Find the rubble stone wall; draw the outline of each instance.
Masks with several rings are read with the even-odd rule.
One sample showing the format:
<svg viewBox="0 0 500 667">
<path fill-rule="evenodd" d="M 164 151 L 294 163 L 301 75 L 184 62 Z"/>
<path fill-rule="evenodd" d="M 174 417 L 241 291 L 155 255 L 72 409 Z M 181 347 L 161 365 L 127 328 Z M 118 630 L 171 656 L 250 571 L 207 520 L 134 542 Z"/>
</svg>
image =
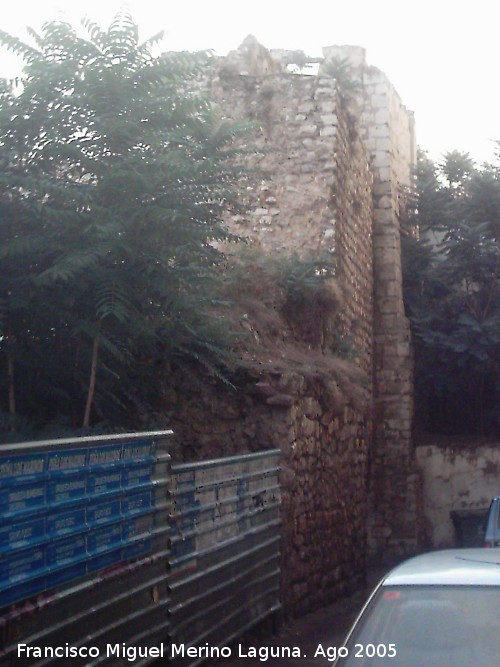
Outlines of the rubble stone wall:
<svg viewBox="0 0 500 667">
<path fill-rule="evenodd" d="M 362 585 L 366 568 L 366 529 L 368 518 L 368 500 L 366 490 L 367 468 L 367 453 L 371 435 L 363 406 L 342 402 L 334 403 L 325 388 L 295 372 L 257 377 L 245 390 L 234 393 L 207 388 L 191 395 L 184 390 L 179 391 L 172 425 L 181 450 L 174 456 L 190 461 L 278 447 L 282 451 L 280 480 L 282 491 L 281 515 L 282 523 L 282 603 L 287 616 L 299 615 L 330 602 Z"/>
<path fill-rule="evenodd" d="M 357 353 L 355 359 L 367 400 L 355 403 L 346 395 L 339 401 L 316 380 L 292 372 L 256 377 L 246 390 L 233 393 L 210 389 L 188 400 L 182 390 L 174 401 L 173 426 L 185 448 L 180 454 L 186 460 L 277 447 L 282 450 L 283 600 L 287 614 L 301 613 L 333 599 L 362 578 L 368 552 L 381 559 L 390 559 L 416 550 L 419 480 L 411 438 L 413 407 L 410 331 L 403 309 L 399 218 L 402 185 L 408 185 L 415 152 L 413 117 L 408 113 L 385 75 L 366 65 L 363 49 L 346 47 L 325 49 L 326 60 L 337 55 L 351 57 L 362 91 L 358 100 L 347 100 L 334 77 L 321 66 L 318 75 L 295 74 L 286 69 L 286 51 L 279 62 L 251 38 L 236 52 L 221 61 L 206 85 L 226 118 L 256 120 L 261 127 L 251 144 L 261 151 L 259 184 L 248 192 L 249 214 L 233 216 L 227 223 L 234 232 L 253 241 L 264 253 L 313 256 L 323 253 L 335 256 L 339 281 L 345 297 L 341 334 Z"/>
<path fill-rule="evenodd" d="M 313 257 L 320 255 L 336 257 L 339 281 L 344 294 L 343 333 L 346 342 L 356 350 L 358 364 L 371 375 L 373 329 L 372 204 L 373 179 L 365 149 L 357 129 L 350 127 L 352 123 L 338 96 L 336 81 L 331 77 L 299 76 L 286 71 L 258 76 L 250 76 L 222 67 L 211 83 L 210 96 L 216 100 L 224 114 L 234 119 L 250 118 L 260 123 L 262 129 L 253 139 L 253 145 L 263 156 L 257 166 L 262 177 L 257 190 L 249 192 L 250 215 L 237 215 L 227 222 L 234 232 L 258 242 L 264 252 Z"/>
<path fill-rule="evenodd" d="M 405 108 L 385 73 L 367 65 L 365 50 L 358 47 L 327 47 L 317 77 L 287 73 L 276 63 L 272 69 L 261 51 L 263 66 L 259 69 L 253 57 L 253 78 L 245 74 L 244 53 L 234 54 L 228 71 L 223 68 L 211 91 L 223 111 L 238 119 L 249 115 L 262 123 L 261 146 L 267 150 L 261 166 L 266 176 L 262 184 L 262 199 L 256 203 L 251 219 L 238 218 L 238 231 L 258 239 L 265 250 L 303 253 L 326 250 L 335 254 L 345 295 L 344 336 L 351 339 L 358 353 L 358 364 L 368 373 L 373 384 L 373 441 L 370 451 L 370 482 L 371 512 L 369 541 L 371 554 L 382 561 L 413 553 L 417 547 L 420 484 L 412 440 L 413 404 L 413 365 L 409 323 L 403 305 L 400 224 L 416 158 L 414 116 Z M 357 99 L 348 100 L 328 67 L 334 58 L 346 58 L 359 85 Z"/>
</svg>

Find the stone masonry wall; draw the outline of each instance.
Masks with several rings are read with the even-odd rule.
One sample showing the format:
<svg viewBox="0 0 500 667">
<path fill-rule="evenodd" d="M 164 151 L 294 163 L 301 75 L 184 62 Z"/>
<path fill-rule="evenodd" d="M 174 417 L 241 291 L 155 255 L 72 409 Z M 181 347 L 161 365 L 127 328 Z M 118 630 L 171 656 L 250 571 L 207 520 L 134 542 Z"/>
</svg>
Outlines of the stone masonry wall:
<svg viewBox="0 0 500 667">
<path fill-rule="evenodd" d="M 322 68 L 333 58 L 347 58 L 360 85 L 359 106 L 362 110 L 362 138 L 369 156 L 374 182 L 373 188 L 374 350 L 373 398 L 374 414 L 374 436 L 370 454 L 370 520 L 369 543 L 371 555 L 380 560 L 389 560 L 414 552 L 417 547 L 419 528 L 417 524 L 420 498 L 420 480 L 416 469 L 412 433 L 413 409 L 413 368 L 409 321 L 405 316 L 403 303 L 400 228 L 399 220 L 404 211 L 407 190 L 412 185 L 412 169 L 416 162 L 415 128 L 413 114 L 407 111 L 394 88 L 383 72 L 367 65 L 364 49 L 357 47 L 329 47 L 323 50 L 327 59 Z"/>
<path fill-rule="evenodd" d="M 364 101 L 363 121 L 365 145 L 370 153 L 374 178 L 373 256 L 374 266 L 374 408 L 375 420 L 370 474 L 372 507 L 370 539 L 371 551 L 384 560 L 414 553 L 417 546 L 417 527 L 419 478 L 416 469 L 412 433 L 413 409 L 413 369 L 409 322 L 405 315 L 403 302 L 400 227 L 399 220 L 405 201 L 405 189 L 411 186 L 411 169 L 416 160 L 413 114 L 408 113 L 392 85 L 383 73 L 372 68 L 365 68 L 363 73 Z"/>
<path fill-rule="evenodd" d="M 364 578 L 366 565 L 366 525 L 368 517 L 368 506 L 366 489 L 367 457 L 370 433 L 362 406 L 332 400 L 325 388 L 295 372 L 279 374 L 269 374 L 258 377 L 244 389 L 236 393 L 208 386 L 203 390 L 178 388 L 172 424 L 180 449 L 174 456 L 190 461 L 273 448 L 281 448 L 282 526 L 282 603 L 286 616 L 299 615 L 330 602 L 360 586 Z"/>
<path fill-rule="evenodd" d="M 257 190 L 248 192 L 250 216 L 238 215 L 229 220 L 229 226 L 236 233 L 258 242 L 263 251 L 270 253 L 295 254 L 302 257 L 323 254 L 335 256 L 340 284 L 344 294 L 343 333 L 346 342 L 355 349 L 359 366 L 371 376 L 373 333 L 372 200 L 373 179 L 365 149 L 358 130 L 353 124 L 339 98 L 336 81 L 330 76 L 302 76 L 285 71 L 277 62 L 270 68 L 268 51 L 247 40 L 241 51 L 228 57 L 211 81 L 210 96 L 217 102 L 225 116 L 234 119 L 250 118 L 260 123 L 262 129 L 252 140 L 252 145 L 264 153 L 257 166 L 262 177 Z M 252 66 L 248 67 L 245 55 L 248 44 L 252 45 Z M 260 70 L 254 53 L 258 47 L 262 48 Z"/>
<path fill-rule="evenodd" d="M 264 177 L 260 202 L 256 202 L 251 221 L 243 217 L 237 220 L 238 231 L 258 239 L 266 251 L 308 252 L 326 250 L 335 254 L 342 286 L 345 293 L 344 336 L 354 342 L 361 368 L 368 372 L 373 383 L 374 437 L 370 454 L 371 508 L 369 551 L 375 557 L 387 560 L 416 551 L 418 531 L 419 480 L 412 441 L 413 399 L 413 368 L 409 322 L 404 313 L 399 218 L 405 203 L 405 191 L 411 184 L 416 155 L 414 119 L 383 72 L 366 64 L 365 50 L 358 47 L 327 47 L 317 77 L 285 73 L 261 46 L 249 39 L 243 49 L 228 59 L 211 91 L 225 113 L 238 119 L 249 115 L 263 123 L 262 144 L 268 151 L 262 162 Z M 346 105 L 335 79 L 328 75 L 328 64 L 335 58 L 347 59 L 360 86 L 357 104 Z M 251 49 L 253 77 L 248 75 L 245 57 Z M 373 209 L 365 196 L 369 188 Z M 257 53 L 263 64 L 259 71 Z"/>
<path fill-rule="evenodd" d="M 408 324 L 403 310 L 400 248 L 399 210 L 402 203 L 400 185 L 409 183 L 415 153 L 413 121 L 383 73 L 366 66 L 363 49 L 347 47 L 325 49 L 326 59 L 340 55 L 351 59 L 363 91 L 358 101 L 346 100 L 335 79 L 323 67 L 315 77 L 286 70 L 286 52 L 281 52 L 281 63 L 251 37 L 235 52 L 220 61 L 204 84 L 226 118 L 256 120 L 262 129 L 250 141 L 261 153 L 259 180 L 247 193 L 249 215 L 236 215 L 227 223 L 234 232 L 249 239 L 264 253 L 306 256 L 334 255 L 345 303 L 340 336 L 356 350 L 355 362 L 366 399 L 361 401 L 333 392 L 313 374 L 295 372 L 291 361 L 289 371 L 258 374 L 235 394 L 212 387 L 193 396 L 192 389 L 171 390 L 172 425 L 183 448 L 179 455 L 186 460 L 278 447 L 282 450 L 283 600 L 286 613 L 295 615 L 330 601 L 363 578 L 369 537 L 370 553 L 386 559 L 416 550 L 418 479 L 411 439 L 412 407 L 412 362 Z"/>
<path fill-rule="evenodd" d="M 323 253 L 336 259 L 338 281 L 344 294 L 340 333 L 346 345 L 353 347 L 365 398 L 361 401 L 327 390 L 319 381 L 293 371 L 255 376 L 253 383 L 235 393 L 217 390 L 201 392 L 187 401 L 188 390 L 177 391 L 172 425 L 183 447 L 182 456 L 189 460 L 275 447 L 282 450 L 282 600 L 287 614 L 299 614 L 333 600 L 361 582 L 366 568 L 367 474 L 368 447 L 371 440 L 371 400 L 373 323 L 372 210 L 373 179 L 358 127 L 354 127 L 339 97 L 333 77 L 297 76 L 270 62 L 267 53 L 250 41 L 241 52 L 221 62 L 209 84 L 210 94 L 227 118 L 256 120 L 262 129 L 250 140 L 261 153 L 258 182 L 248 194 L 249 215 L 236 215 L 227 222 L 234 233 L 252 240 L 263 253 L 315 257 Z"/>
</svg>

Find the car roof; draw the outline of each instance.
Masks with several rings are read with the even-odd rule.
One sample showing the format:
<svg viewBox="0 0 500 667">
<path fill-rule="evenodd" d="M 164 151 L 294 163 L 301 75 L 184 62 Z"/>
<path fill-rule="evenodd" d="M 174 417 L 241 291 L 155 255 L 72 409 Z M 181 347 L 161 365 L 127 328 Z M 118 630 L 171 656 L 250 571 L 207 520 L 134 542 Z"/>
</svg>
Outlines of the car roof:
<svg viewBox="0 0 500 667">
<path fill-rule="evenodd" d="M 433 552 L 417 556 L 399 565 L 386 576 L 383 582 L 382 586 L 419 585 L 471 585 L 500 586 L 500 548 L 477 548 L 473 549 L 457 549 Z"/>
</svg>

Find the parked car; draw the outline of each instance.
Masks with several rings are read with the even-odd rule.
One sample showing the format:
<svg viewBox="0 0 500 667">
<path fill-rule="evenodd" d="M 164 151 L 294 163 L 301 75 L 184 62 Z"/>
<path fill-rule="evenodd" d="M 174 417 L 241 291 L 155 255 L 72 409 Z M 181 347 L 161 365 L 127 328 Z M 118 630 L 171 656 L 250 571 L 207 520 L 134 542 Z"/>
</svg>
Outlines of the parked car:
<svg viewBox="0 0 500 667">
<path fill-rule="evenodd" d="M 435 552 L 413 558 L 398 566 L 384 577 L 366 604 L 349 634 L 335 665 L 342 667 L 489 667 L 500 664 L 500 549 L 474 548 Z"/>
<path fill-rule="evenodd" d="M 496 496 L 491 502 L 486 523 L 484 542 L 484 547 L 496 547 L 500 546 L 500 496 Z"/>
</svg>

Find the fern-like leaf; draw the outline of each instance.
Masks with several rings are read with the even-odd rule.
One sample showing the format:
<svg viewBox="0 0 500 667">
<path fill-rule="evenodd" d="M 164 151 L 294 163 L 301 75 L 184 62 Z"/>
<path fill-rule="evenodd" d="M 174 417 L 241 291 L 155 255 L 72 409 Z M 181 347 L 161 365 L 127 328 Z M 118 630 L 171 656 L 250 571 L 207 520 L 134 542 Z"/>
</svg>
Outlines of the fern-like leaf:
<svg viewBox="0 0 500 667">
<path fill-rule="evenodd" d="M 102 320 L 109 318 L 115 318 L 122 323 L 126 323 L 129 318 L 131 311 L 131 306 L 129 296 L 121 286 L 114 280 L 109 280 L 99 285 L 96 290 L 97 299 L 96 304 L 96 308 L 97 316 Z"/>
</svg>

